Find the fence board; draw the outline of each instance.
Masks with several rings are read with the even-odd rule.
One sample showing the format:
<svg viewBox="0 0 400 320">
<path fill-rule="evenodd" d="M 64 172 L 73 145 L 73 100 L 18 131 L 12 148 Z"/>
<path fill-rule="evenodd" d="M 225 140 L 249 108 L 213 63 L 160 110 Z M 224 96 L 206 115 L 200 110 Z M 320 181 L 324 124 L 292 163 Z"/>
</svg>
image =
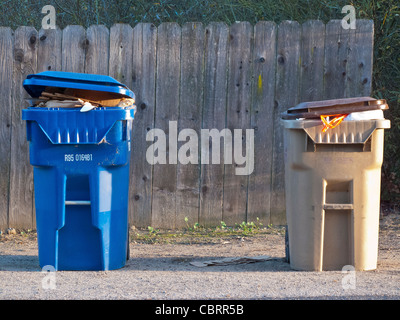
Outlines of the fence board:
<svg viewBox="0 0 400 320">
<path fill-rule="evenodd" d="M 202 129 L 216 129 L 220 132 L 225 128 L 226 102 L 227 66 L 228 41 L 229 29 L 227 25 L 223 23 L 211 23 L 206 27 L 205 44 L 204 97 Z M 212 139 L 202 140 L 207 146 L 209 153 L 207 162 L 202 160 L 201 168 L 199 224 L 206 226 L 212 226 L 219 225 L 223 218 L 222 214 L 223 210 L 223 188 L 224 170 L 223 143 L 221 143 L 219 148 L 220 156 L 219 163 L 213 163 L 212 158 Z M 205 154 L 207 150 L 202 148 L 201 155 Z"/>
<path fill-rule="evenodd" d="M 37 61 L 37 45 L 38 33 L 33 27 L 19 27 L 15 30 L 14 37 L 14 53 L 12 90 L 13 94 L 11 118 L 11 156 L 10 179 L 9 218 L 9 224 L 16 228 L 31 228 L 33 224 L 33 169 L 29 162 L 29 151 L 26 139 L 26 125 L 21 117 L 21 110 L 26 107 L 24 99 L 30 97 L 23 88 L 22 84 L 28 74 L 36 73 Z"/>
<path fill-rule="evenodd" d="M 243 133 L 235 138 L 242 138 L 242 142 L 246 141 L 247 135 L 245 131 L 250 127 L 251 95 L 252 59 L 252 45 L 253 29 L 249 22 L 234 23 L 230 28 L 228 46 L 229 46 L 228 69 L 227 96 L 227 127 L 232 133 L 232 141 L 235 149 L 234 137 L 234 129 L 243 129 Z M 248 179 L 248 175 L 238 175 L 235 170 L 239 167 L 243 167 L 235 164 L 235 158 L 232 154 L 232 164 L 225 164 L 224 183 L 223 220 L 229 225 L 246 220 L 247 191 Z M 243 153 L 245 152 L 245 148 L 243 148 Z"/>
<path fill-rule="evenodd" d="M 38 54 L 37 55 L 37 72 L 50 71 L 60 71 L 62 63 L 62 30 L 58 29 L 43 29 L 39 30 Z"/>
<path fill-rule="evenodd" d="M 110 32 L 110 46 L 109 71 L 109 75 L 119 81 L 130 87 L 132 86 L 132 54 L 133 30 L 131 26 L 126 24 L 116 24 L 111 27 Z"/>
<path fill-rule="evenodd" d="M 85 68 L 85 57 L 87 45 L 88 45 L 86 37 L 86 30 L 81 26 L 75 25 L 71 25 L 66 27 L 63 31 L 62 38 L 62 65 L 61 67 L 62 71 L 71 72 L 82 72 Z"/>
<path fill-rule="evenodd" d="M 108 67 L 110 43 L 110 38 L 109 29 L 102 25 L 92 25 L 86 30 L 87 48 L 85 58 L 85 72 L 88 73 L 108 75 L 109 71 Z"/>
<path fill-rule="evenodd" d="M 280 114 L 298 103 L 298 85 L 300 57 L 300 37 L 301 29 L 299 24 L 294 21 L 284 21 L 278 26 L 277 43 L 276 80 L 274 120 L 274 141 L 272 171 L 271 194 L 271 223 L 276 224 L 283 224 L 285 220 L 284 166 L 283 143 L 283 127 L 280 121 Z"/>
<path fill-rule="evenodd" d="M 152 195 L 153 166 L 146 161 L 146 151 L 147 147 L 146 136 L 147 132 L 154 128 L 155 94 L 156 59 L 157 37 L 157 29 L 153 24 L 147 23 L 141 23 L 136 25 L 133 31 L 133 54 L 132 73 L 133 77 L 132 90 L 135 92 L 137 109 L 133 123 L 131 165 L 130 194 L 130 222 L 137 226 L 147 227 L 151 225 L 152 211 L 151 207 Z"/>
<path fill-rule="evenodd" d="M 254 129 L 254 144 L 255 148 L 254 161 L 254 172 L 249 176 L 248 195 L 247 221 L 256 222 L 258 218 L 260 223 L 267 226 L 270 222 L 270 194 L 271 172 L 273 140 L 273 117 L 272 117 L 274 105 L 276 46 L 276 25 L 271 22 L 260 22 L 255 25 L 254 34 L 254 41 L 253 62 L 254 66 L 253 79 L 251 120 L 251 128 Z"/>
<path fill-rule="evenodd" d="M 323 99 L 323 69 L 324 57 L 325 35 L 325 26 L 322 21 L 312 20 L 302 24 L 301 47 L 300 60 L 301 58 L 299 89 L 299 101 L 315 101 Z"/>
<path fill-rule="evenodd" d="M 158 28 L 157 57 L 156 96 L 156 104 L 155 127 L 164 131 L 166 136 L 167 146 L 166 145 L 167 164 L 155 164 L 153 170 L 152 215 L 152 224 L 156 227 L 175 228 L 176 222 L 176 198 L 177 176 L 177 150 L 176 146 L 177 138 L 177 125 L 179 109 L 180 62 L 181 42 L 181 27 L 176 23 L 163 23 Z M 171 120 L 171 130 L 168 128 Z"/>
<path fill-rule="evenodd" d="M 351 30 L 350 37 L 350 47 L 346 71 L 348 83 L 346 96 L 350 97 L 367 96 L 371 95 L 371 90 L 373 59 L 373 48 L 374 28 L 372 20 L 357 19 L 356 24 L 356 30 Z"/>
<path fill-rule="evenodd" d="M 38 34 L 37 55 L 37 72 L 50 71 L 60 71 L 62 67 L 62 31 L 57 28 L 55 29 L 40 29 Z M 32 227 L 36 228 L 35 201 L 33 201 L 33 223 Z"/>
<path fill-rule="evenodd" d="M 0 111 L 0 173 L 1 177 L 0 182 L 0 227 L 8 225 L 9 199 L 10 168 L 11 132 L 11 116 L 12 98 L 10 92 L 12 92 L 13 68 L 13 34 L 11 28 L 0 27 Z"/>
<path fill-rule="evenodd" d="M 347 74 L 346 76 L 348 58 L 350 35 L 350 29 L 343 29 L 341 25 L 341 20 L 332 20 L 327 23 L 326 27 L 325 50 L 325 59 L 324 68 L 325 72 L 324 81 L 324 99 L 336 99 L 340 97 L 346 97 Z"/>
<path fill-rule="evenodd" d="M 185 217 L 190 224 L 198 222 L 199 210 L 199 185 L 200 173 L 199 169 L 200 157 L 199 143 L 202 115 L 203 87 L 204 40 L 204 29 L 202 23 L 185 23 L 182 28 L 181 68 L 180 91 L 180 105 L 178 127 L 178 133 L 183 133 L 180 139 L 178 135 L 178 145 L 179 149 L 178 156 L 186 161 L 190 161 L 190 163 L 185 164 L 178 160 L 177 171 L 176 208 L 176 227 L 182 227 L 186 226 Z M 190 141 L 197 142 L 196 150 L 187 150 L 185 146 L 192 143 Z"/>
</svg>

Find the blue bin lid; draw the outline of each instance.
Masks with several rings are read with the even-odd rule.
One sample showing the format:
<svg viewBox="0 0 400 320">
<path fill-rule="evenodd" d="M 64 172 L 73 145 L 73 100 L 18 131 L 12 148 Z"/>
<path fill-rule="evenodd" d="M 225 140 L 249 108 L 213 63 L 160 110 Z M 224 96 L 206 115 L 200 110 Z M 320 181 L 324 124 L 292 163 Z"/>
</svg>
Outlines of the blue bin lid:
<svg viewBox="0 0 400 320">
<path fill-rule="evenodd" d="M 136 98 L 133 92 L 127 88 L 128 87 L 109 76 L 93 74 L 78 73 L 55 71 L 46 71 L 40 73 L 28 75 L 23 84 L 24 89 L 28 92 L 31 97 L 38 98 L 47 87 L 54 87 L 79 89 L 115 93 L 125 97 Z"/>
</svg>

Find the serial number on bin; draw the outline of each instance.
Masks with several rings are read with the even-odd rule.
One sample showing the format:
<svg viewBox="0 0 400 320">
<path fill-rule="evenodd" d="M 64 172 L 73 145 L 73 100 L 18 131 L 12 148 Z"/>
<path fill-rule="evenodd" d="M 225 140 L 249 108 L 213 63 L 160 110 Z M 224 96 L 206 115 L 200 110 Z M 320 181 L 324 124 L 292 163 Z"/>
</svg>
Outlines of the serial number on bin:
<svg viewBox="0 0 400 320">
<path fill-rule="evenodd" d="M 83 161 L 92 161 L 93 159 L 93 158 L 92 154 L 65 154 L 64 159 L 65 162 Z"/>
</svg>

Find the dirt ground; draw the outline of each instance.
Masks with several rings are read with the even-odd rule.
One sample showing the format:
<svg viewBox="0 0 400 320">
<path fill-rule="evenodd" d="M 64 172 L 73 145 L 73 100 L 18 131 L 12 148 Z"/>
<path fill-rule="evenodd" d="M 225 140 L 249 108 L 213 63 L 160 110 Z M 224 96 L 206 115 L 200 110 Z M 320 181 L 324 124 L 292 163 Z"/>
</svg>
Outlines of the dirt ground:
<svg viewBox="0 0 400 320">
<path fill-rule="evenodd" d="M 285 250 L 284 233 L 282 228 L 267 228 L 248 235 L 236 234 L 214 236 L 186 235 L 154 238 L 146 237 L 137 237 L 138 230 L 131 230 L 130 257 L 125 267 L 118 270 L 93 272 L 60 271 L 56 273 L 56 287 L 53 291 L 43 287 L 43 280 L 46 274 L 42 273 L 38 264 L 36 234 L 32 232 L 22 234 L 18 231 L 15 235 L 3 234 L 0 239 L 0 300 L 11 299 L 207 299 L 400 299 L 400 213 L 388 208 L 381 216 L 378 267 L 375 271 L 356 272 L 356 286 L 350 290 L 343 288 L 343 275 L 342 271 L 308 272 L 293 271 L 285 260 Z M 235 264 L 224 266 L 212 266 L 200 268 L 190 264 L 190 262 L 232 257 L 255 256 L 270 255 L 272 260 L 247 264 Z"/>
</svg>

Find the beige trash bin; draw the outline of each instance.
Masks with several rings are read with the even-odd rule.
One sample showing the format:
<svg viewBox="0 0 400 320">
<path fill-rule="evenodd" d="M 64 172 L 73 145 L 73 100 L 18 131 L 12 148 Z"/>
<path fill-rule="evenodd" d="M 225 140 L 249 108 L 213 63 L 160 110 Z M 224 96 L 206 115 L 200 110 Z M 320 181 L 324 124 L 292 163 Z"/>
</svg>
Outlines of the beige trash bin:
<svg viewBox="0 0 400 320">
<path fill-rule="evenodd" d="M 323 131 L 324 126 L 321 120 L 306 117 L 302 120 L 290 120 L 295 117 L 296 112 L 283 115 L 284 133 L 286 208 L 288 231 L 290 264 L 293 269 L 321 271 L 326 270 L 341 270 L 346 265 L 351 265 L 357 270 L 374 270 L 377 266 L 381 169 L 383 155 L 384 129 L 390 128 L 390 120 L 378 119 L 351 121 L 343 121 L 336 127 Z M 361 101 L 361 105 L 383 109 L 387 109 L 386 101 L 369 98 L 359 98 L 355 99 L 341 99 L 335 106 L 342 106 L 344 111 L 349 110 L 344 108 Z M 327 102 L 312 102 L 308 113 L 316 112 L 312 107 Z M 323 113 L 332 114 L 329 103 Z"/>
</svg>

